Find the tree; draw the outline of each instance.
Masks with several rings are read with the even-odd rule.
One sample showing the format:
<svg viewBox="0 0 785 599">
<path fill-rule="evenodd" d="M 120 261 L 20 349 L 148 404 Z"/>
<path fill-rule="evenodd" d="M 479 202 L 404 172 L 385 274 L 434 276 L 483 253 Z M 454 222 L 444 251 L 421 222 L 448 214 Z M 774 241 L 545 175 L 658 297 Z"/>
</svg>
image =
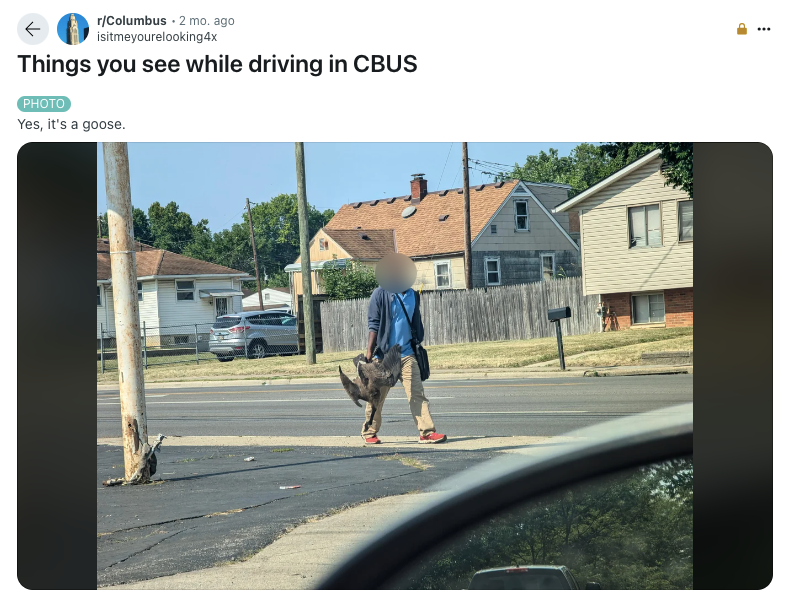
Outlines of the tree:
<svg viewBox="0 0 785 599">
<path fill-rule="evenodd" d="M 569 198 L 577 195 L 612 172 L 611 162 L 605 153 L 600 147 L 587 143 L 583 143 L 576 146 L 567 157 L 560 157 L 557 150 L 552 148 L 546 153 L 542 151 L 537 155 L 529 155 L 522 166 L 516 163 L 515 168 L 510 172 L 505 174 L 505 178 L 514 178 L 536 182 L 550 182 L 566 184 L 572 187 L 569 193 Z"/>
<path fill-rule="evenodd" d="M 173 201 L 164 206 L 158 202 L 154 202 L 148 210 L 150 229 L 154 241 L 153 245 L 158 248 L 182 254 L 183 249 L 193 240 L 193 222 L 191 216 L 187 213 L 180 211 L 179 206 Z"/>
<path fill-rule="evenodd" d="M 148 217 L 142 209 L 134 208 L 133 211 L 134 238 L 138 241 L 148 244 L 152 244 L 154 242 Z"/>
<path fill-rule="evenodd" d="M 373 268 L 362 265 L 359 261 L 350 261 L 346 263 L 345 268 L 338 267 L 335 254 L 332 261 L 326 264 L 322 272 L 322 276 L 325 292 L 331 299 L 339 300 L 364 298 L 369 297 L 378 285 Z"/>
<path fill-rule="evenodd" d="M 664 173 L 667 183 L 673 187 L 680 188 L 687 192 L 691 199 L 693 196 L 693 143 L 675 142 L 661 142 L 656 145 L 661 151 L 661 155 L 664 161 Z"/>
<path fill-rule="evenodd" d="M 516 164 L 512 172 L 500 173 L 497 179 L 521 179 L 526 181 L 563 183 L 572 186 L 568 197 L 573 197 L 593 185 L 659 147 L 664 163 L 664 172 L 667 185 L 683 189 L 692 197 L 692 143 L 611 142 L 598 145 L 582 143 L 573 148 L 569 155 L 560 157 L 557 150 L 552 148 L 547 152 L 541 151 L 538 155 L 529 155 L 523 165 Z"/>
<path fill-rule="evenodd" d="M 281 194 L 254 206 L 251 210 L 259 254 L 260 268 L 264 269 L 269 276 L 282 272 L 285 266 L 294 262 L 299 254 L 299 227 L 297 211 L 297 194 Z M 308 237 L 312 237 L 318 230 L 327 224 L 335 212 L 330 209 L 323 212 L 309 205 L 308 221 L 309 225 Z M 244 228 L 248 230 L 247 216 L 244 215 Z"/>
</svg>

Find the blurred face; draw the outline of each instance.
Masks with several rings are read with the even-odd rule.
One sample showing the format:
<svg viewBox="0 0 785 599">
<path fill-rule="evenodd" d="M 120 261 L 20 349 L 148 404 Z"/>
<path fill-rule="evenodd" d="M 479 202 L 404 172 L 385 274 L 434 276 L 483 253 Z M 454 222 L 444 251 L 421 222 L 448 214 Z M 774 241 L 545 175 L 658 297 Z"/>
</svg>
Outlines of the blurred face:
<svg viewBox="0 0 785 599">
<path fill-rule="evenodd" d="M 416 278 L 416 268 L 414 262 L 407 256 L 395 253 L 387 255 L 377 264 L 376 271 L 376 277 L 380 287 L 389 292 L 400 293 L 412 287 Z"/>
</svg>

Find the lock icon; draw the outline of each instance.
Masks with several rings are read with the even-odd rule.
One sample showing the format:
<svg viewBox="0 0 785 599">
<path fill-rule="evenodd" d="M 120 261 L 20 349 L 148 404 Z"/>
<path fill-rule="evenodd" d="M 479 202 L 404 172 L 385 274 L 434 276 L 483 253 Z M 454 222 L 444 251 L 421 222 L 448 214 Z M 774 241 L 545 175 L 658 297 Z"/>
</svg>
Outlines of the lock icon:
<svg viewBox="0 0 785 599">
<path fill-rule="evenodd" d="M 747 29 L 745 23 L 740 23 L 737 29 L 737 34 L 740 35 L 746 35 L 747 33 Z"/>
</svg>

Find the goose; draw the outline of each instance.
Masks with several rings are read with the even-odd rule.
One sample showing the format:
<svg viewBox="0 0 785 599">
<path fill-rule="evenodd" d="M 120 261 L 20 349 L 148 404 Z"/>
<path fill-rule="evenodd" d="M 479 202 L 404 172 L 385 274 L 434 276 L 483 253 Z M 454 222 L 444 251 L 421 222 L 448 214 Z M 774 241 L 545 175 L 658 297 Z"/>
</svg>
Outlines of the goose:
<svg viewBox="0 0 785 599">
<path fill-rule="evenodd" d="M 360 354 L 353 359 L 358 375 L 353 381 L 348 378 L 339 365 L 339 374 L 344 388 L 349 396 L 356 405 L 362 407 L 358 400 L 368 402 L 372 407 L 371 413 L 365 424 L 366 431 L 372 421 L 379 404 L 382 388 L 392 388 L 401 377 L 401 348 L 397 343 L 379 360 L 367 361 L 364 354 Z"/>
</svg>

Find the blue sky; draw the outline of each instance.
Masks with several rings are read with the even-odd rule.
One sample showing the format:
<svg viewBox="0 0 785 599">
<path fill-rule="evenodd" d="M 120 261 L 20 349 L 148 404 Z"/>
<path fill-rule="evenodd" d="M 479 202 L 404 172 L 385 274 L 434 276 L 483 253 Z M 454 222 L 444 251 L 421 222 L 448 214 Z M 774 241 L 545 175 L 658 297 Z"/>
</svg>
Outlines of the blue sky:
<svg viewBox="0 0 785 599">
<path fill-rule="evenodd" d="M 212 231 L 219 231 L 241 221 L 246 196 L 253 202 L 265 201 L 281 193 L 297 193 L 293 143 L 129 143 L 129 152 L 133 206 L 146 210 L 155 201 L 165 204 L 173 200 L 196 221 L 206 218 Z M 331 208 L 337 211 L 342 204 L 377 199 L 410 193 L 409 182 L 413 173 L 425 173 L 429 190 L 434 191 L 461 186 L 461 143 L 305 143 L 307 193 L 309 203 L 320 210 Z M 524 162 L 527 156 L 552 147 L 558 149 L 560 155 L 566 155 L 578 143 L 469 143 L 469 157 L 509 165 Z M 102 151 L 99 143 L 98 160 L 98 213 L 105 213 L 106 205 Z M 470 184 L 488 183 L 492 178 L 470 170 Z"/>
<path fill-rule="evenodd" d="M 63 42 L 67 44 L 67 28 L 68 22 L 72 13 L 68 12 L 58 21 L 57 30 L 58 35 Z M 84 17 L 77 13 L 73 13 L 76 20 L 79 32 L 79 41 L 80 43 L 84 42 L 84 28 L 88 26 L 88 22 Z"/>
</svg>

